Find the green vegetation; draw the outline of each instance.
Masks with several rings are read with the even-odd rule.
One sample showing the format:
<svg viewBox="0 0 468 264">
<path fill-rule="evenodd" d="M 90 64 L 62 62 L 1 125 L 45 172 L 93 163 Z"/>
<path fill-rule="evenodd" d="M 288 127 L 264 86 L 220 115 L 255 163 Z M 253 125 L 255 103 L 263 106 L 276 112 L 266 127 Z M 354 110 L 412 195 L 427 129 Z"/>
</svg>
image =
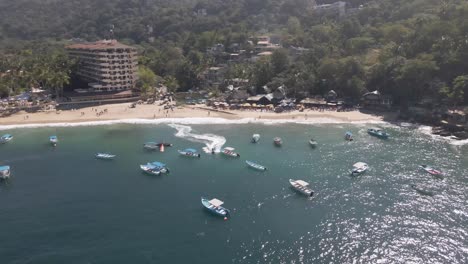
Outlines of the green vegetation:
<svg viewBox="0 0 468 264">
<path fill-rule="evenodd" d="M 225 61 L 205 51 L 219 42 L 230 52 L 234 44 L 248 54 L 252 51 L 257 40 L 252 38 L 253 45 L 249 44 L 249 38 L 265 35 L 277 36 L 283 47 L 268 58 L 262 58 L 254 63 L 244 62 L 228 65 L 226 78 L 248 78 L 251 85 L 259 89 L 266 84 L 271 88 L 284 84 L 290 96 L 322 94 L 332 89 L 343 97 L 357 98 L 365 91 L 378 90 L 393 97 L 395 103 L 405 106 L 426 97 L 452 104 L 468 103 L 468 2 L 461 0 L 348 0 L 347 14 L 341 18 L 335 14 L 320 14 L 313 9 L 313 1 L 299 0 L 90 0 L 20 0 L 14 1 L 0 0 L 0 47 L 8 58 L 28 56 L 17 52 L 33 40 L 48 43 L 55 43 L 72 38 L 95 40 L 108 37 L 113 37 L 140 48 L 142 71 L 141 86 L 146 89 L 155 81 L 165 83 L 170 89 L 182 91 L 201 86 L 200 76 L 206 68 Z M 64 78 L 40 79 L 38 72 L 33 79 L 51 87 L 59 86 Z M 20 84 L 2 77 L 0 88 L 5 94 L 5 86 L 15 90 Z M 15 62 L 1 59 L 0 71 L 15 68 Z M 289 51 L 292 46 L 304 48 L 300 55 L 293 57 Z M 320 3 L 330 3 L 335 1 L 316 1 Z"/>
</svg>

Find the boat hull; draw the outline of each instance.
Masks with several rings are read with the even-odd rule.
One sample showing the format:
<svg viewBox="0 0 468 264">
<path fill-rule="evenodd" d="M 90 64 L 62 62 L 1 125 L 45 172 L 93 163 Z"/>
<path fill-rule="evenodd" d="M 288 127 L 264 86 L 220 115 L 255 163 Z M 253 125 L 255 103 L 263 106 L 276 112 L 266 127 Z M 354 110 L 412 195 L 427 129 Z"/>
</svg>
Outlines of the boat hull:
<svg viewBox="0 0 468 264">
<path fill-rule="evenodd" d="M 210 204 L 208 199 L 202 198 L 201 197 L 201 202 L 205 209 L 209 212 L 215 215 L 223 217 L 228 217 L 230 212 L 229 210 L 221 206 L 215 207 Z"/>
<path fill-rule="evenodd" d="M 267 168 L 259 164 L 253 163 L 255 162 L 247 161 L 246 160 L 246 164 L 251 168 L 258 170 L 263 171 L 267 170 Z"/>
<path fill-rule="evenodd" d="M 107 154 L 103 153 L 99 153 L 94 156 L 98 159 L 107 160 L 112 160 L 117 156 L 115 155 Z"/>
<path fill-rule="evenodd" d="M 314 193 L 311 189 L 307 187 L 303 187 L 301 188 L 297 186 L 294 182 L 294 180 L 290 179 L 289 181 L 292 189 L 301 194 L 306 196 L 311 197 L 315 194 Z"/>
<path fill-rule="evenodd" d="M 201 154 L 197 153 L 189 152 L 179 151 L 180 155 L 187 157 L 194 158 L 200 158 L 201 156 Z"/>
<path fill-rule="evenodd" d="M 372 136 L 382 139 L 387 139 L 389 138 L 389 134 L 388 134 L 384 132 L 379 132 L 368 130 L 367 133 Z"/>
<path fill-rule="evenodd" d="M 10 176 L 10 168 L 9 166 L 5 166 L 3 167 L 4 169 L 0 171 L 0 178 L 1 180 L 5 180 L 9 178 Z"/>
</svg>

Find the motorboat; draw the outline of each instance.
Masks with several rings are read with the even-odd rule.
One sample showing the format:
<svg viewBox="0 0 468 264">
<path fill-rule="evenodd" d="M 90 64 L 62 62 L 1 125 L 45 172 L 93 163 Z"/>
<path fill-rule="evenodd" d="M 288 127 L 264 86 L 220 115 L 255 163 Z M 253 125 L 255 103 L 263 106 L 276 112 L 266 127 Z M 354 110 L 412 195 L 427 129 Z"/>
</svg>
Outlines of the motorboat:
<svg viewBox="0 0 468 264">
<path fill-rule="evenodd" d="M 313 196 L 314 192 L 309 186 L 309 183 L 306 182 L 302 180 L 297 180 L 289 179 L 289 181 L 291 185 L 294 189 L 300 193 L 310 197 Z"/>
<path fill-rule="evenodd" d="M 434 196 L 434 192 L 427 190 L 421 188 L 416 185 L 412 184 L 411 187 L 414 190 L 420 194 L 430 196 Z"/>
<path fill-rule="evenodd" d="M 249 167 L 254 168 L 254 169 L 264 171 L 268 169 L 266 167 L 251 161 L 248 161 L 247 159 L 246 163 Z"/>
<path fill-rule="evenodd" d="M 368 164 L 367 164 L 363 162 L 358 162 L 354 164 L 351 173 L 352 176 L 356 176 L 361 174 L 365 172 L 368 168 Z"/>
<path fill-rule="evenodd" d="M 164 148 L 167 147 L 171 147 L 174 145 L 170 143 L 163 143 L 151 142 L 147 142 L 145 143 L 144 143 L 143 147 L 148 150 L 161 150 L 159 151 L 164 152 Z"/>
<path fill-rule="evenodd" d="M 240 154 L 236 153 L 234 148 L 230 147 L 225 147 L 222 152 L 224 155 L 232 157 L 240 157 Z"/>
<path fill-rule="evenodd" d="M 420 165 L 419 167 L 430 174 L 436 176 L 440 177 L 442 176 L 442 172 L 439 170 L 435 169 L 430 166 L 426 165 Z"/>
<path fill-rule="evenodd" d="M 169 173 L 169 169 L 166 166 L 166 165 L 160 162 L 151 162 L 144 165 L 140 165 L 141 170 L 149 174 L 155 175 L 159 175 L 165 173 Z"/>
<path fill-rule="evenodd" d="M 379 128 L 369 128 L 367 131 L 367 132 L 369 135 L 377 137 L 383 139 L 388 139 L 390 135 L 381 129 Z"/>
<path fill-rule="evenodd" d="M 260 139 L 260 135 L 258 134 L 253 134 L 252 137 L 251 142 L 253 143 L 257 143 Z"/>
<path fill-rule="evenodd" d="M 202 197 L 201 200 L 202 205 L 209 211 L 214 214 L 220 216 L 224 217 L 225 221 L 226 220 L 230 213 L 230 211 L 222 206 L 224 203 L 224 202 L 215 198 L 214 198 L 210 200 L 207 199 Z"/>
<path fill-rule="evenodd" d="M 351 132 L 347 131 L 345 134 L 345 137 L 344 137 L 346 141 L 353 141 L 353 134 Z"/>
<path fill-rule="evenodd" d="M 184 156 L 191 157 L 195 157 L 199 158 L 201 157 L 200 153 L 196 152 L 198 151 L 192 148 L 188 148 L 183 150 L 178 150 L 179 153 Z"/>
<path fill-rule="evenodd" d="M 9 178 L 10 176 L 10 166 L 0 166 L 0 179 L 3 179 L 4 180 Z"/>
<path fill-rule="evenodd" d="M 314 148 L 317 146 L 317 141 L 315 141 L 312 137 L 309 141 L 310 146 Z"/>
<path fill-rule="evenodd" d="M 57 136 L 53 135 L 49 137 L 49 141 L 51 144 L 51 145 L 55 147 L 57 145 L 58 141 L 58 140 Z"/>
<path fill-rule="evenodd" d="M 281 146 L 283 142 L 282 143 L 282 139 L 279 137 L 275 137 L 274 140 L 273 139 L 275 145 L 277 146 Z"/>
<path fill-rule="evenodd" d="M 94 156 L 99 159 L 110 160 L 114 159 L 116 156 L 116 155 L 108 153 L 98 153 Z"/>
<path fill-rule="evenodd" d="M 12 140 L 13 138 L 14 137 L 10 134 L 6 134 L 0 137 L 0 143 L 6 143 Z"/>
</svg>

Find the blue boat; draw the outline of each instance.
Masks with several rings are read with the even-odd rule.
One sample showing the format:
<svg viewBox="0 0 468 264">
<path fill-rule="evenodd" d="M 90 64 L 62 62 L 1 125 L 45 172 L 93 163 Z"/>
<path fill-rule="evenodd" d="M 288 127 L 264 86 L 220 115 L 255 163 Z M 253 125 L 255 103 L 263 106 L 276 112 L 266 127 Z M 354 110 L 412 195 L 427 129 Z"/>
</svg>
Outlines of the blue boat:
<svg viewBox="0 0 468 264">
<path fill-rule="evenodd" d="M 199 158 L 201 157 L 200 153 L 196 152 L 198 151 L 192 148 L 187 148 L 187 149 L 180 151 L 182 150 L 178 150 L 179 153 L 184 156 L 191 157 L 195 157 Z"/>
<path fill-rule="evenodd" d="M 169 173 L 169 170 L 164 163 L 158 162 L 151 162 L 144 165 L 140 165 L 140 168 L 145 172 L 149 174 L 155 175 L 159 175 L 165 173 Z"/>
<path fill-rule="evenodd" d="M 345 140 L 349 141 L 353 141 L 353 134 L 351 132 L 347 131 L 345 134 Z"/>
<path fill-rule="evenodd" d="M 8 179 L 10 176 L 10 166 L 0 166 L 0 179 Z"/>
<path fill-rule="evenodd" d="M 201 200 L 202 205 L 209 211 L 214 214 L 220 216 L 224 217 L 225 220 L 227 220 L 228 215 L 229 217 L 230 212 L 229 210 L 221 206 L 224 202 L 215 198 L 214 198 L 210 200 L 207 199 L 202 197 Z"/>
<path fill-rule="evenodd" d="M 58 142 L 58 140 L 57 136 L 53 135 L 49 137 L 49 142 L 54 146 L 56 146 Z"/>
<path fill-rule="evenodd" d="M 6 143 L 12 140 L 13 138 L 14 137 L 10 134 L 6 134 L 0 137 L 0 143 Z"/>
<path fill-rule="evenodd" d="M 369 128 L 367 131 L 367 132 L 369 135 L 377 137 L 383 139 L 388 139 L 390 135 L 381 129 L 379 128 Z"/>
</svg>

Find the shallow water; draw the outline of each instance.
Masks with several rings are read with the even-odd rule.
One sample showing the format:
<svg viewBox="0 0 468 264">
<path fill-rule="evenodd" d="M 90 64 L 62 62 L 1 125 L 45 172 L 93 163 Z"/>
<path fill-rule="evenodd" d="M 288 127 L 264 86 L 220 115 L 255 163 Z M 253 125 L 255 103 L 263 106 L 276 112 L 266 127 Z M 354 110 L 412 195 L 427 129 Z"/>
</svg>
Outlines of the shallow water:
<svg viewBox="0 0 468 264">
<path fill-rule="evenodd" d="M 12 166 L 12 180 L 0 185 L 0 256 L 2 263 L 466 263 L 468 256 L 468 233 L 467 181 L 468 169 L 467 146 L 454 146 L 407 128 L 387 127 L 393 138 L 386 141 L 367 136 L 365 124 L 306 125 L 294 124 L 270 125 L 251 124 L 225 125 L 220 124 L 175 126 L 146 124 L 135 125 L 116 124 L 107 126 L 83 127 L 53 127 L 7 130 L 15 136 L 13 141 L 0 147 L 0 163 Z M 229 221 L 210 215 L 200 204 L 200 196 L 220 198 L 233 213 Z M 307 180 L 318 194 L 313 199 L 300 196 L 289 188 L 288 178 Z M 169 175 L 151 176 L 141 173 L 138 166 L 150 161 L 165 162 L 172 171 Z M 220 148 L 224 145 L 234 147 L 241 155 L 240 160 L 202 153 L 202 148 Z M 142 144 L 146 141 L 163 141 L 175 144 L 164 153 L 144 151 Z M 445 178 L 439 180 L 417 169 L 419 164 L 433 164 L 445 172 Z M 351 165 L 358 161 L 368 162 L 370 170 L 362 176 L 354 178 L 348 176 Z M 176 150 L 195 146 L 202 154 L 202 159 L 192 159 L 179 156 Z M 115 161 L 96 160 L 93 153 L 107 151 L 118 155 Z M 269 168 L 267 172 L 261 172 L 247 168 L 244 160 L 253 160 Z M 57 134 L 61 142 L 53 149 L 47 141 L 50 134 Z M 349 129 L 355 136 L 355 142 L 344 142 L 343 135 Z M 285 143 L 281 148 L 273 146 L 272 138 L 280 135 Z M 411 188 L 411 184 L 432 192 L 434 196 L 423 195 Z M 250 136 L 257 132 L 262 136 L 259 144 L 250 144 Z M 320 143 L 316 150 L 309 147 L 308 140 L 311 135 Z"/>
</svg>

